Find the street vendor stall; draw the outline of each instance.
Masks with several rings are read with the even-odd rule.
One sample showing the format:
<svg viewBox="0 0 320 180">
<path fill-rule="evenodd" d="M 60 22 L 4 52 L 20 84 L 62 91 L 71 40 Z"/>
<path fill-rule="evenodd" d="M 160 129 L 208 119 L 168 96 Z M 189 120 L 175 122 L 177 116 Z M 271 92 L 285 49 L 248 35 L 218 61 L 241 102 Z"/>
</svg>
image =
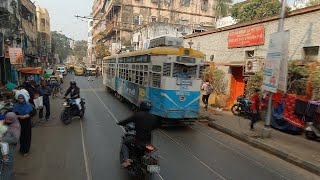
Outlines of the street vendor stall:
<svg viewBox="0 0 320 180">
<path fill-rule="evenodd" d="M 22 68 L 18 69 L 19 75 L 20 73 L 20 79 L 23 81 L 29 80 L 28 81 L 34 80 L 39 84 L 41 80 L 42 70 L 42 68 L 40 67 L 24 67 L 26 68 Z"/>
</svg>

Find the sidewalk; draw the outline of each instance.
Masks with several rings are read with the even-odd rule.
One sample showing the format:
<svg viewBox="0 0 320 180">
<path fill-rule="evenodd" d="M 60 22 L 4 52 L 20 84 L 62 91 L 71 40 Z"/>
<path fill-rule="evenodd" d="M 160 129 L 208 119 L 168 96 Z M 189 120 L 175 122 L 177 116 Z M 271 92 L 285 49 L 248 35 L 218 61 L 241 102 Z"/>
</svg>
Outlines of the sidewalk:
<svg viewBox="0 0 320 180">
<path fill-rule="evenodd" d="M 235 116 L 230 112 L 217 112 L 212 109 L 204 112 L 203 107 L 200 111 L 201 117 L 209 120 L 209 126 L 227 134 L 247 143 L 255 147 L 263 150 L 296 165 L 314 173 L 320 176 L 320 144 L 319 142 L 307 140 L 304 136 L 300 135 L 297 136 L 284 133 L 274 129 L 272 129 L 271 138 L 266 139 L 262 139 L 260 135 L 265 122 L 258 122 L 255 126 L 255 131 L 250 131 L 249 124 L 251 121 L 242 117 Z"/>
</svg>

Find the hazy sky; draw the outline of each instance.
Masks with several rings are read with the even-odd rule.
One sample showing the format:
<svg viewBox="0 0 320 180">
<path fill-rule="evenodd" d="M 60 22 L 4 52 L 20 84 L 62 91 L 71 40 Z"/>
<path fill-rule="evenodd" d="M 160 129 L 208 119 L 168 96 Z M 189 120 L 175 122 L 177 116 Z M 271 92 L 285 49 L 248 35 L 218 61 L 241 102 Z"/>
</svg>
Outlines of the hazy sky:
<svg viewBox="0 0 320 180">
<path fill-rule="evenodd" d="M 51 20 L 51 31 L 62 31 L 62 33 L 67 35 L 68 37 L 73 38 L 77 40 L 83 40 L 81 39 L 87 40 L 88 29 L 87 22 L 82 21 L 74 17 L 74 15 L 89 16 L 92 8 L 93 0 L 30 0 L 33 2 L 35 1 L 35 4 L 48 9 Z"/>
<path fill-rule="evenodd" d="M 51 19 L 51 30 L 58 31 L 62 31 L 62 33 L 67 35 L 68 37 L 73 38 L 77 40 L 83 40 L 81 39 L 87 40 L 87 33 L 88 29 L 87 26 L 87 22 L 82 21 L 74 17 L 74 15 L 87 16 L 91 13 L 91 8 L 94 0 L 31 0 L 32 2 L 36 2 L 35 4 L 48 9 Z M 291 3 L 295 0 L 288 0 L 289 4 L 293 4 Z M 234 2 L 240 2 L 244 0 L 234 0 Z"/>
</svg>

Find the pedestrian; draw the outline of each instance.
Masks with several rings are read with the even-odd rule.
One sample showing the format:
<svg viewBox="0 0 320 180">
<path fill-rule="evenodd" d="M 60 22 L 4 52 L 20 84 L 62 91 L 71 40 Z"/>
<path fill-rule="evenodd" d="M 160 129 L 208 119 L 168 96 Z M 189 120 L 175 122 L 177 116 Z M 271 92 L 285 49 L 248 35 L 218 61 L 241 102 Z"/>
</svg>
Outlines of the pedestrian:
<svg viewBox="0 0 320 180">
<path fill-rule="evenodd" d="M 31 105 L 31 104 L 26 101 L 24 96 L 22 94 L 18 96 L 18 103 L 15 104 L 13 110 L 13 111 L 17 116 L 19 120 L 21 127 L 20 147 L 20 153 L 22 153 L 25 157 L 29 155 L 30 148 L 31 144 L 32 128 L 32 124 L 31 119 L 32 114 L 31 114 L 33 109 Z"/>
<path fill-rule="evenodd" d="M 251 109 L 252 113 L 251 117 L 250 130 L 254 130 L 254 124 L 258 121 L 260 116 L 259 111 L 260 103 L 259 92 L 260 92 L 257 88 L 254 92 L 253 96 L 251 98 Z"/>
<path fill-rule="evenodd" d="M 97 79 L 100 74 L 100 68 L 98 66 L 96 69 L 96 77 Z"/>
<path fill-rule="evenodd" d="M 48 121 L 50 116 L 50 103 L 51 89 L 48 85 L 47 87 L 46 81 L 42 81 L 41 84 L 41 85 L 38 90 L 39 96 L 42 96 L 43 98 L 43 107 L 40 109 L 39 114 L 39 119 L 42 120 L 43 116 L 43 112 L 45 106 L 46 109 L 46 113 L 45 117 L 46 121 Z"/>
<path fill-rule="evenodd" d="M 201 88 L 201 90 L 205 91 L 204 92 L 202 98 L 202 100 L 205 105 L 205 110 L 207 110 L 209 101 L 210 94 L 213 92 L 213 87 L 210 83 L 209 80 L 206 80 L 205 83 L 204 82 Z"/>
<path fill-rule="evenodd" d="M 14 158 L 16 146 L 17 145 L 20 138 L 21 130 L 20 124 L 18 120 L 18 118 L 16 114 L 12 112 L 9 112 L 6 116 L 4 122 L 4 124 L 8 127 L 7 131 L 1 139 L 2 142 L 4 142 L 8 143 L 9 147 L 9 152 L 8 156 L 9 160 L 7 164 L 6 162 L 0 161 L 0 179 L 3 180 L 11 180 L 13 177 L 13 168 Z"/>
</svg>

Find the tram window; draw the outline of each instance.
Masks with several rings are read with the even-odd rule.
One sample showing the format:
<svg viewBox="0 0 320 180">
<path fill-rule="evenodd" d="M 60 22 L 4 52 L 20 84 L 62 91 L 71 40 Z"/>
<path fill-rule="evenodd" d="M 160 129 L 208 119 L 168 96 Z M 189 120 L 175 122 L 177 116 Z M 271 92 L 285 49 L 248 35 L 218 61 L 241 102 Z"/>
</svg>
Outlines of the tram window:
<svg viewBox="0 0 320 180">
<path fill-rule="evenodd" d="M 164 63 L 163 68 L 163 76 L 167 76 L 170 77 L 171 75 L 171 63 Z"/>
<path fill-rule="evenodd" d="M 161 72 L 161 66 L 155 65 L 152 66 L 152 71 L 155 72 Z"/>
<path fill-rule="evenodd" d="M 159 73 L 152 73 L 152 86 L 155 87 L 160 88 L 161 84 L 161 74 Z"/>
<path fill-rule="evenodd" d="M 150 85 L 148 83 L 148 73 L 146 71 L 144 74 L 144 83 L 142 84 L 146 85 Z"/>
<path fill-rule="evenodd" d="M 148 71 L 148 65 L 144 65 L 144 71 Z"/>
<path fill-rule="evenodd" d="M 197 66 L 188 66 L 181 64 L 174 64 L 173 73 L 173 77 L 184 78 L 196 78 Z"/>
</svg>

